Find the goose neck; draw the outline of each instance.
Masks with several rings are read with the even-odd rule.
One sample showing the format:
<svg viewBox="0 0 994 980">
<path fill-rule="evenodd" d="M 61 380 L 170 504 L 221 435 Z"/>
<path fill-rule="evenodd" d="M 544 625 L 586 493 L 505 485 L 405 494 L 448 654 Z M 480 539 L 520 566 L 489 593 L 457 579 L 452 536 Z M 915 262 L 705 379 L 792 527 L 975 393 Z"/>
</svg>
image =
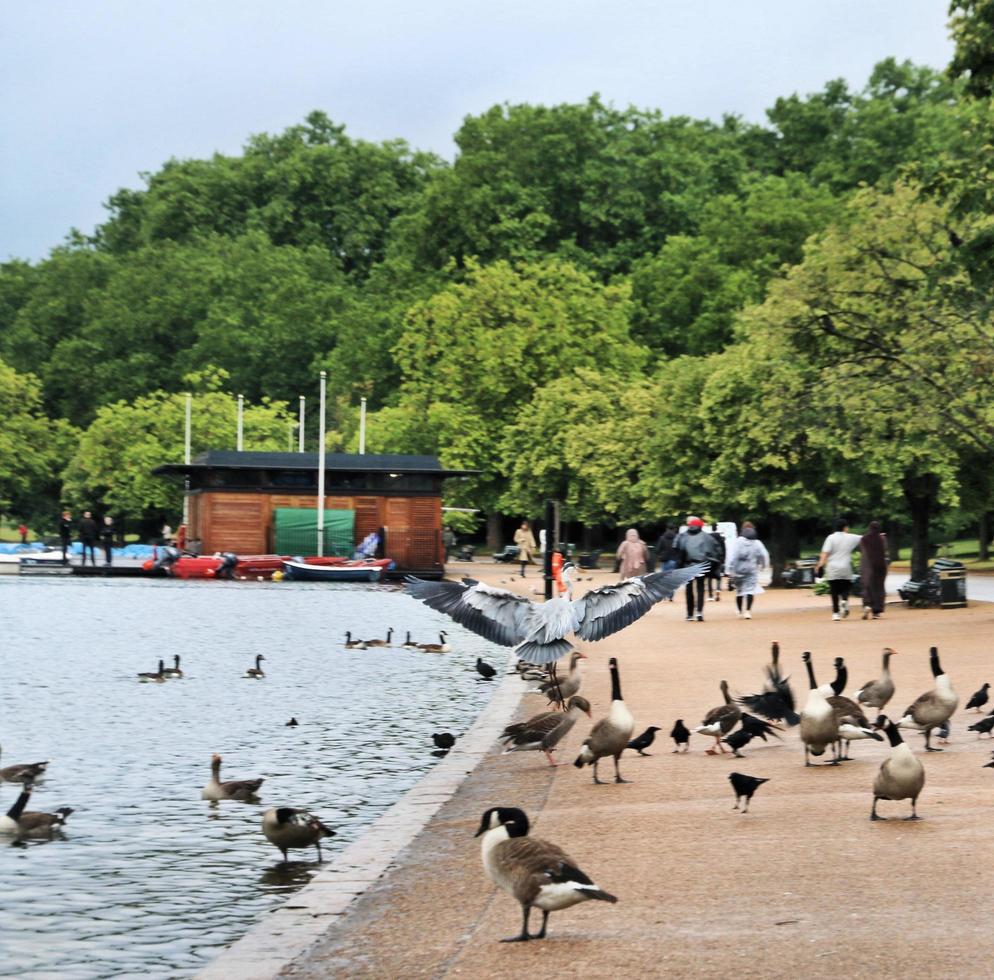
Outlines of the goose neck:
<svg viewBox="0 0 994 980">
<path fill-rule="evenodd" d="M 621 690 L 619 669 L 616 662 L 612 661 L 610 669 L 612 686 L 612 701 L 623 701 Z"/>
</svg>

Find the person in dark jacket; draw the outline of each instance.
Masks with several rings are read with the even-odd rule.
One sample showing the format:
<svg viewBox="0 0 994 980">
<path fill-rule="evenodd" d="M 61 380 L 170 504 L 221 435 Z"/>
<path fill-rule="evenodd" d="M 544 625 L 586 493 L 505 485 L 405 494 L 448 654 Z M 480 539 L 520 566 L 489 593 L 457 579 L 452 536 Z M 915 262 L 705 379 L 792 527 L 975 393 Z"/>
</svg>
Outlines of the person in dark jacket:
<svg viewBox="0 0 994 980">
<path fill-rule="evenodd" d="M 657 568 L 662 571 L 670 571 L 677 567 L 677 562 L 674 547 L 677 535 L 677 529 L 672 523 L 668 523 L 664 531 L 657 541 L 656 548 Z"/>
<path fill-rule="evenodd" d="M 59 534 L 61 542 L 63 564 L 68 563 L 68 553 L 72 536 L 72 519 L 70 510 L 64 510 L 61 515 L 59 523 Z"/>
<path fill-rule="evenodd" d="M 112 552 L 115 529 L 113 519 L 109 516 L 105 516 L 102 525 L 99 530 L 100 540 L 105 553 L 105 562 L 106 566 L 111 566 L 112 562 Z"/>
<path fill-rule="evenodd" d="M 678 567 L 684 567 L 701 562 L 713 562 L 717 560 L 717 545 L 712 535 L 703 531 L 704 523 L 699 517 L 693 516 L 687 518 L 687 530 L 678 536 L 675 543 Z M 703 621 L 703 610 L 705 590 L 705 578 L 701 576 L 687 583 L 685 592 L 687 609 L 686 621 Z"/>
<path fill-rule="evenodd" d="M 726 554 L 726 547 L 724 537 L 719 531 L 717 523 L 712 523 L 710 535 L 713 539 L 718 553 L 717 559 L 713 560 L 707 579 L 708 601 L 720 601 L 721 583 Z"/>
<path fill-rule="evenodd" d="M 98 537 L 98 527 L 90 511 L 85 511 L 79 526 L 80 539 L 82 546 L 82 565 L 86 566 L 86 560 L 87 550 L 89 550 L 92 564 L 95 568 L 96 564 L 95 555 L 95 548 Z"/>
</svg>

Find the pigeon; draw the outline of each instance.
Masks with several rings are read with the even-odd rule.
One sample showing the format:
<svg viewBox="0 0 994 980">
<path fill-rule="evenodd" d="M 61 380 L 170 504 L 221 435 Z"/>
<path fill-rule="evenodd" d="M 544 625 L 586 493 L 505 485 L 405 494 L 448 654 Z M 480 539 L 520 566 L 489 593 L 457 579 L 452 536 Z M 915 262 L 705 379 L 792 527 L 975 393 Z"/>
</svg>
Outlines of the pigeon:
<svg viewBox="0 0 994 980">
<path fill-rule="evenodd" d="M 738 809 L 740 799 L 745 799 L 741 813 L 747 813 L 749 802 L 758 787 L 769 780 L 768 778 L 760 778 L 734 772 L 728 776 L 736 796 L 736 803 L 733 809 Z"/>
<path fill-rule="evenodd" d="M 682 744 L 684 753 L 689 750 L 689 740 L 691 733 L 682 722 L 682 719 L 678 719 L 675 724 L 669 736 L 674 740 L 676 747 L 673 751 L 675 753 L 679 752 Z"/>
<path fill-rule="evenodd" d="M 721 740 L 733 749 L 733 756 L 741 758 L 742 756 L 739 750 L 749 743 L 753 739 L 754 735 L 750 730 L 743 728 L 739 728 L 732 732 Z"/>
<path fill-rule="evenodd" d="M 491 680 L 496 674 L 496 669 L 478 657 L 476 664 L 476 670 L 484 680 Z"/>
<path fill-rule="evenodd" d="M 994 724 L 994 715 L 987 715 L 975 724 L 968 726 L 968 731 L 975 731 L 979 734 L 985 733 L 991 735 Z"/>
<path fill-rule="evenodd" d="M 988 690 L 990 687 L 990 683 L 984 683 L 981 688 L 972 695 L 965 707 L 966 709 L 975 708 L 979 712 L 983 706 L 987 704 L 989 697 Z"/>
<path fill-rule="evenodd" d="M 655 726 L 649 726 L 641 735 L 629 742 L 627 748 L 636 750 L 641 755 L 646 756 L 651 754 L 643 751 L 654 743 L 655 733 L 661 729 Z"/>
<path fill-rule="evenodd" d="M 291 718 L 286 724 L 285 722 L 285 727 L 297 727 L 299 724 L 295 717 L 291 717 Z"/>
<path fill-rule="evenodd" d="M 456 736 L 448 732 L 432 733 L 432 739 L 436 748 L 447 751 L 453 747 L 455 743 Z"/>
</svg>

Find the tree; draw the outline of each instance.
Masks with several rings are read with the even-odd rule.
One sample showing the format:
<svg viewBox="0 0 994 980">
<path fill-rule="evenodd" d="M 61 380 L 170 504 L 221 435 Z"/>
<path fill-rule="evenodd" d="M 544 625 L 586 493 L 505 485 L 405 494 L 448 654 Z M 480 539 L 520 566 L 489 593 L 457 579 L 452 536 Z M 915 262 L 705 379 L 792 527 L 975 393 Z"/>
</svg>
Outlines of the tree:
<svg viewBox="0 0 994 980">
<path fill-rule="evenodd" d="M 951 0 L 949 7 L 951 37 L 955 45 L 954 55 L 948 71 L 951 78 L 965 78 L 965 88 L 968 94 L 977 98 L 989 98 L 994 92 L 994 0 Z"/>
<path fill-rule="evenodd" d="M 175 522 L 182 505 L 182 487 L 173 481 L 152 475 L 153 468 L 164 463 L 182 462 L 184 445 L 185 395 L 158 390 L 129 402 L 120 401 L 100 408 L 91 424 L 79 438 L 78 446 L 64 472 L 65 494 L 75 505 L 109 510 L 119 517 L 139 520 L 150 533 L 165 519 Z M 235 397 L 219 389 L 226 379 L 223 372 L 209 371 L 183 379 L 195 390 L 191 417 L 193 452 L 236 445 L 237 405 Z M 264 399 L 260 404 L 244 406 L 244 441 L 247 450 L 285 450 L 291 418 L 284 404 Z"/>
<path fill-rule="evenodd" d="M 57 475 L 72 451 L 77 432 L 63 420 L 50 420 L 43 415 L 41 389 L 37 378 L 29 374 L 20 374 L 0 360 L 0 461 L 0 510 L 43 527 L 53 526 L 59 499 L 59 484 Z"/>
</svg>

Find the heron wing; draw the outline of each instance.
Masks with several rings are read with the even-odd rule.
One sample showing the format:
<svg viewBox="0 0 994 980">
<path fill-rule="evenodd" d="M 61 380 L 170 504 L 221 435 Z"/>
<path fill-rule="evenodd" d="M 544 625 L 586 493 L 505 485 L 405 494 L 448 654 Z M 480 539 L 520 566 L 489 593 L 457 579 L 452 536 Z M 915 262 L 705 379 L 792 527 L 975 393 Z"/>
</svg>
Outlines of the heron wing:
<svg viewBox="0 0 994 980">
<path fill-rule="evenodd" d="M 657 572 L 591 590 L 572 604 L 576 609 L 579 625 L 575 632 L 582 639 L 592 641 L 600 640 L 624 628 L 643 616 L 654 604 L 671 597 L 678 588 L 707 571 L 709 566 L 703 563 L 667 572 Z"/>
<path fill-rule="evenodd" d="M 404 583 L 409 594 L 434 609 L 444 613 L 460 624 L 491 641 L 504 646 L 515 646 L 523 641 L 529 633 L 528 627 L 535 604 L 526 598 L 506 590 L 496 589 L 468 578 L 459 583 L 444 581 L 425 581 L 409 575 Z"/>
</svg>

